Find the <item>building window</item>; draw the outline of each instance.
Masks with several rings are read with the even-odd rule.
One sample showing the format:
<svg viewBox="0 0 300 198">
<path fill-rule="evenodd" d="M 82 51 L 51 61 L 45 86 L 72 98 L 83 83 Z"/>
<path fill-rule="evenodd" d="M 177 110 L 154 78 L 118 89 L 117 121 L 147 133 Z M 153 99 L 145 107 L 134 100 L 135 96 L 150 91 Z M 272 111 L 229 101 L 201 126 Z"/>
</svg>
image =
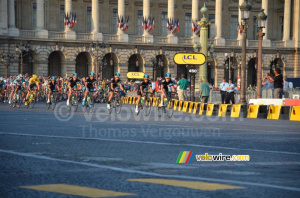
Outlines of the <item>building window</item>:
<svg viewBox="0 0 300 198">
<path fill-rule="evenodd" d="M 59 21 L 60 27 L 60 31 L 64 31 L 64 24 L 65 10 L 65 6 L 64 5 L 60 5 L 60 16 Z"/>
<path fill-rule="evenodd" d="M 185 36 L 186 38 L 190 38 L 192 36 L 191 27 L 191 13 L 186 13 L 185 16 Z"/>
<path fill-rule="evenodd" d="M 258 33 L 258 23 L 257 18 L 255 15 L 253 18 L 253 40 L 258 40 L 257 31 Z"/>
<path fill-rule="evenodd" d="M 112 32 L 113 34 L 117 34 L 118 28 L 118 10 L 117 9 L 113 9 L 112 22 Z"/>
<path fill-rule="evenodd" d="M 33 8 L 32 6 L 33 10 L 33 15 L 32 22 L 33 26 L 32 24 L 32 29 L 35 30 L 36 28 L 37 23 L 36 16 L 37 12 L 36 7 L 36 3 L 33 3 Z"/>
<path fill-rule="evenodd" d="M 161 29 L 162 36 L 166 36 L 168 35 L 167 28 L 168 17 L 167 12 L 162 12 L 161 18 L 162 26 L 161 25 L 162 31 Z"/>
<path fill-rule="evenodd" d="M 211 23 L 208 28 L 208 32 L 209 38 L 213 39 L 216 35 L 215 19 L 215 14 L 210 14 L 208 15 L 209 19 L 209 20 Z"/>
<path fill-rule="evenodd" d="M 284 17 L 282 16 L 280 16 L 280 40 L 284 39 L 283 38 L 284 22 Z"/>
<path fill-rule="evenodd" d="M 231 15 L 231 19 L 230 30 L 230 39 L 237 39 L 237 31 L 239 27 L 238 19 L 238 15 Z"/>
<path fill-rule="evenodd" d="M 87 16 L 86 25 L 87 25 L 86 29 L 89 34 L 92 30 L 92 26 L 91 22 L 92 18 L 92 8 L 91 7 L 87 7 Z"/>
<path fill-rule="evenodd" d="M 143 33 L 142 23 L 143 21 L 143 11 L 141 10 L 138 11 L 137 24 L 137 31 L 138 35 L 142 35 Z"/>
</svg>

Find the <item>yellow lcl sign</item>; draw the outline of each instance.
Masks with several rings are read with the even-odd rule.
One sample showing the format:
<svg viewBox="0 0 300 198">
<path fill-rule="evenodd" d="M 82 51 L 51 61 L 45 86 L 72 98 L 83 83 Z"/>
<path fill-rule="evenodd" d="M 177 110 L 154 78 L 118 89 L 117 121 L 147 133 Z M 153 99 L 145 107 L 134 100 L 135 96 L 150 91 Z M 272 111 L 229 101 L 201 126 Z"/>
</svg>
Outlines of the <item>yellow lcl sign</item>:
<svg viewBox="0 0 300 198">
<path fill-rule="evenodd" d="M 143 79 L 144 75 L 144 73 L 142 72 L 128 72 L 127 74 L 127 78 L 132 79 Z"/>
<path fill-rule="evenodd" d="M 174 57 L 174 62 L 177 64 L 186 65 L 184 64 L 193 65 L 201 65 L 205 63 L 206 61 L 206 56 L 204 54 L 200 53 L 177 53 Z"/>
</svg>

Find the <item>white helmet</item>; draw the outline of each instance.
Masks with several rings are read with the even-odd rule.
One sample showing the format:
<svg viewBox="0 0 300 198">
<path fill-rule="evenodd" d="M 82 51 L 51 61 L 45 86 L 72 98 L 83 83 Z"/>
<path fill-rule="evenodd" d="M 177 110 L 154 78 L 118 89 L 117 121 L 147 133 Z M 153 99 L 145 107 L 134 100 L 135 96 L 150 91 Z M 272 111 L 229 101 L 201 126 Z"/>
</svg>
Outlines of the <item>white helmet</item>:
<svg viewBox="0 0 300 198">
<path fill-rule="evenodd" d="M 18 78 L 23 78 L 23 76 L 24 75 L 20 74 L 19 73 Z"/>
</svg>

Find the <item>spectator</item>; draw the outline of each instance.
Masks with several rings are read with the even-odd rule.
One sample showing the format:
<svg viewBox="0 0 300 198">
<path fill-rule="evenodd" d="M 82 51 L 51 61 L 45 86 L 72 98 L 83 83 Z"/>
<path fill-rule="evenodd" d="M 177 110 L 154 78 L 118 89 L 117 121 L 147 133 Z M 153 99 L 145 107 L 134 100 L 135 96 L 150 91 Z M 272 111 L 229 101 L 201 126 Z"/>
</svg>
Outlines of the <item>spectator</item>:
<svg viewBox="0 0 300 198">
<path fill-rule="evenodd" d="M 288 82 L 285 76 L 283 79 L 284 83 L 283 84 L 283 89 L 287 89 L 285 90 L 289 89 L 293 89 L 293 83 L 292 82 Z"/>
<path fill-rule="evenodd" d="M 274 88 L 273 77 L 268 73 L 266 73 L 265 77 L 262 81 L 262 85 L 263 85 L 262 89 L 272 89 Z"/>
<path fill-rule="evenodd" d="M 181 74 L 181 78 L 178 82 L 179 88 L 178 94 L 179 100 L 183 101 L 184 100 L 186 99 L 186 90 L 189 83 L 187 79 L 186 80 L 184 74 Z"/>
<path fill-rule="evenodd" d="M 223 105 L 225 103 L 225 99 L 227 94 L 227 90 L 226 90 L 229 85 L 227 84 L 229 83 L 227 83 L 225 78 L 223 78 L 223 80 L 219 87 L 220 88 L 221 96 L 221 100 Z"/>
<path fill-rule="evenodd" d="M 227 89 L 226 87 L 227 92 L 226 101 L 225 99 L 226 104 L 230 104 L 230 100 L 232 104 L 235 104 L 235 100 L 234 95 L 235 85 L 231 82 L 233 81 L 229 80 L 228 85 Z"/>
<path fill-rule="evenodd" d="M 281 69 L 280 68 L 277 68 L 274 70 L 275 76 L 274 80 L 273 78 L 274 88 L 274 98 L 282 98 L 283 90 L 283 77 L 281 73 Z"/>
<path fill-rule="evenodd" d="M 207 84 L 207 80 L 199 80 L 200 85 L 199 88 L 199 97 L 201 101 L 201 102 L 206 103 L 208 103 L 209 94 L 210 90 L 209 89 L 209 85 Z"/>
</svg>

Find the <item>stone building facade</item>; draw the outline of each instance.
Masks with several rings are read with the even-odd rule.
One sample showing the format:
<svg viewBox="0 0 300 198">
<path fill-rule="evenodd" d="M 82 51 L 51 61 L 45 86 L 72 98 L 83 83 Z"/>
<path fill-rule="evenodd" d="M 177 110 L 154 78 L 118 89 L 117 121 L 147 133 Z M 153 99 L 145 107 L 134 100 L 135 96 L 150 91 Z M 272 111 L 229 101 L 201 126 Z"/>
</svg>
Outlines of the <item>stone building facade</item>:
<svg viewBox="0 0 300 198">
<path fill-rule="evenodd" d="M 205 4 L 208 9 L 207 17 L 211 22 L 207 44 L 209 46 L 214 42 L 214 52 L 208 62 L 208 79 L 211 84 L 219 84 L 223 77 L 229 78 L 229 70 L 231 78 L 235 80 L 240 75 L 241 53 L 241 36 L 238 32 L 238 26 L 241 20 L 239 6 L 244 0 L 21 0 L 0 0 L 0 54 L 3 58 L 0 64 L 0 76 L 13 75 L 20 73 L 21 69 L 28 74 L 69 76 L 76 71 L 81 76 L 85 76 L 91 71 L 99 71 L 103 78 L 111 78 L 114 72 L 119 71 L 124 79 L 128 71 L 139 71 L 147 73 L 153 78 L 158 77 L 169 71 L 175 77 L 185 74 L 189 77 L 187 66 L 175 64 L 173 60 L 174 55 L 179 52 L 192 52 L 194 43 L 199 44 L 200 40 L 199 36 L 191 32 L 191 22 L 202 19 L 200 8 Z M 268 16 L 263 45 L 263 72 L 269 72 L 276 67 L 280 67 L 286 77 L 300 77 L 300 61 L 299 50 L 300 0 L 249 0 L 252 6 L 249 22 L 246 65 L 247 69 L 247 85 L 256 84 L 256 73 L 258 40 L 256 35 L 257 29 L 257 15 L 263 7 Z M 141 28 L 142 19 L 149 16 L 154 17 L 155 28 L 150 34 Z M 76 13 L 77 19 L 77 25 L 71 29 L 64 25 L 64 13 Z M 166 27 L 168 18 L 179 20 L 181 30 L 175 34 L 169 33 Z M 129 18 L 128 29 L 124 32 L 117 27 L 118 17 Z M 91 43 L 98 44 L 98 48 L 94 47 Z M 16 52 L 16 45 L 21 47 Z M 230 58 L 224 56 L 227 52 Z"/>
</svg>

